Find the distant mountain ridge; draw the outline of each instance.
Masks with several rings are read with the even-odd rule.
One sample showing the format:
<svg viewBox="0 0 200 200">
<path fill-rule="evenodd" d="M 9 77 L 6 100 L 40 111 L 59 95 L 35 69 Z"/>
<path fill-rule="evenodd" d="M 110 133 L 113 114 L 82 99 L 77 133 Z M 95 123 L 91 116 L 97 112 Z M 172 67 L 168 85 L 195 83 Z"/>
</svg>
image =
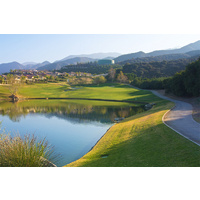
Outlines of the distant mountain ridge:
<svg viewBox="0 0 200 200">
<path fill-rule="evenodd" d="M 42 66 L 36 69 L 41 70 L 58 70 L 62 68 L 64 66 L 72 64 L 77 64 L 79 62 L 84 63 L 89 62 L 93 62 L 97 60 L 95 59 L 84 57 L 74 57 L 76 58 L 72 58 L 67 60 L 56 62 L 46 65 Z"/>
<path fill-rule="evenodd" d="M 200 56 L 200 50 L 197 50 L 188 52 L 184 53 L 170 54 L 159 55 L 157 56 L 141 57 L 133 58 L 131 59 L 119 62 L 119 64 L 124 65 L 122 64 L 131 63 L 129 64 L 133 63 L 148 62 L 163 61 L 163 60 L 168 61 L 172 60 L 185 59 L 190 58 L 194 56 Z"/>
<path fill-rule="evenodd" d="M 100 59 L 106 59 L 104 58 L 114 59 L 116 63 L 123 64 L 127 62 L 133 63 L 138 62 L 145 62 L 158 61 L 167 60 L 167 61 L 171 60 L 189 58 L 193 56 L 195 56 L 200 55 L 200 40 L 195 42 L 194 42 L 180 48 L 175 49 L 161 50 L 151 51 L 153 52 L 147 53 L 141 51 L 133 53 L 121 55 L 122 54 L 114 52 L 108 53 L 97 53 L 91 54 L 71 55 L 66 57 L 53 63 L 51 63 L 47 61 L 40 63 L 28 62 L 21 64 L 17 62 L 4 63 L 0 64 L 0 74 L 3 73 L 8 72 L 12 69 L 27 69 L 50 70 L 58 70 L 62 68 L 63 66 L 80 63 L 94 62 Z"/>
<path fill-rule="evenodd" d="M 90 54 L 72 55 L 68 56 L 60 60 L 58 60 L 53 63 L 43 66 L 36 68 L 39 70 L 58 70 L 62 68 L 62 67 L 67 65 L 76 64 L 82 62 L 80 63 L 94 62 L 99 60 L 100 59 L 113 59 L 118 56 L 121 55 L 120 53 L 112 52 L 108 53 L 98 53 Z"/>
<path fill-rule="evenodd" d="M 145 53 L 141 51 L 139 52 L 127 54 L 122 55 L 114 59 L 116 63 L 118 62 L 122 62 L 126 60 L 130 60 L 136 58 L 146 57 L 157 56 L 171 54 L 179 54 L 188 52 L 198 50 L 200 50 L 200 40 L 195 42 L 182 47 L 178 49 L 166 50 L 157 50 L 149 53 Z"/>
<path fill-rule="evenodd" d="M 23 69 L 24 66 L 21 64 L 15 61 L 14 62 L 6 63 L 4 63 L 0 64 L 0 74 L 8 72 L 10 72 L 10 70 L 19 69 Z"/>
<path fill-rule="evenodd" d="M 71 55 L 64 58 L 58 61 L 54 61 L 56 62 L 63 61 L 77 57 L 85 57 L 95 59 L 103 59 L 107 57 L 110 57 L 115 58 L 121 55 L 120 53 L 115 52 L 112 52 L 108 53 L 99 53 L 87 54 L 75 55 Z"/>
<path fill-rule="evenodd" d="M 14 62 L 6 63 L 4 63 L 0 64 L 0 74 L 5 73 L 7 73 L 11 71 L 9 70 L 22 69 L 28 69 L 26 70 L 37 69 L 39 67 L 40 67 L 50 64 L 50 62 L 46 61 L 42 63 L 38 63 L 28 62 L 21 64 L 15 61 Z"/>
</svg>

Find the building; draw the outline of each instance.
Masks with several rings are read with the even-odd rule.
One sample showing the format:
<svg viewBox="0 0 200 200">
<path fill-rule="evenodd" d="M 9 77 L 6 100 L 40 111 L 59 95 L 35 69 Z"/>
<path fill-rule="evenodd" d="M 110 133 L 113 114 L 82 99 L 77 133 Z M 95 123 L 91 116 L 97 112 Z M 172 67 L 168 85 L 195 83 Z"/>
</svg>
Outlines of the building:
<svg viewBox="0 0 200 200">
<path fill-rule="evenodd" d="M 101 59 L 103 60 L 98 60 L 98 64 L 101 65 L 106 65 L 115 64 L 115 61 L 114 60 L 106 59 Z"/>
</svg>

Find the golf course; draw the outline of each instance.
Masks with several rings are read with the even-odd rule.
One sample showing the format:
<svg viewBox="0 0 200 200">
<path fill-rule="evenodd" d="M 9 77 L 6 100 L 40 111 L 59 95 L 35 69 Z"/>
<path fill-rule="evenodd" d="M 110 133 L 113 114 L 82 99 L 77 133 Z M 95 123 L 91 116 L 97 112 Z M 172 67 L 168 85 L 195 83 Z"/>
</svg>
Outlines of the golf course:
<svg viewBox="0 0 200 200">
<path fill-rule="evenodd" d="M 156 96 L 149 91 L 139 90 L 123 84 L 110 83 L 97 85 L 79 86 L 72 88 L 68 85 L 63 83 L 50 83 L 46 84 L 25 85 L 19 89 L 18 96 L 25 99 L 38 98 L 71 98 L 88 99 L 84 104 L 90 104 L 90 99 L 112 100 L 136 102 L 140 102 L 144 104 L 154 104 L 152 108 L 146 111 L 124 119 L 119 123 L 114 124 L 103 136 L 89 152 L 79 159 L 66 165 L 66 167 L 181 167 L 200 166 L 200 150 L 199 146 L 181 136 L 166 126 L 162 121 L 163 115 L 174 106 L 174 103 L 160 98 Z M 0 88 L 1 99 L 8 99 L 10 94 L 9 93 L 7 85 L 1 85 Z M 102 101 L 104 105 L 112 103 L 109 101 Z"/>
</svg>

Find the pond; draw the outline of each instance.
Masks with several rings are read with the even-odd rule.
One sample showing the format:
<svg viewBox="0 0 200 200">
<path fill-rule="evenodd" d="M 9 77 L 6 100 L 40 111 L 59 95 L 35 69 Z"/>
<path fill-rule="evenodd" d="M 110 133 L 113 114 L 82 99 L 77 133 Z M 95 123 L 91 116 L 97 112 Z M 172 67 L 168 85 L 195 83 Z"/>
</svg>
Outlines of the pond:
<svg viewBox="0 0 200 200">
<path fill-rule="evenodd" d="M 0 102 L 0 114 L 1 128 L 11 135 L 20 134 L 20 135 L 29 134 L 34 134 L 40 139 L 46 138 L 47 141 L 55 147 L 55 152 L 61 155 L 60 162 L 54 163 L 58 166 L 63 166 L 80 158 L 90 150 L 96 143 L 114 123 L 116 118 L 125 118 L 144 111 L 144 106 L 136 105 L 128 103 L 114 102 L 73 100 L 33 100 L 29 101 L 26 101 L 14 103 L 10 102 Z"/>
</svg>

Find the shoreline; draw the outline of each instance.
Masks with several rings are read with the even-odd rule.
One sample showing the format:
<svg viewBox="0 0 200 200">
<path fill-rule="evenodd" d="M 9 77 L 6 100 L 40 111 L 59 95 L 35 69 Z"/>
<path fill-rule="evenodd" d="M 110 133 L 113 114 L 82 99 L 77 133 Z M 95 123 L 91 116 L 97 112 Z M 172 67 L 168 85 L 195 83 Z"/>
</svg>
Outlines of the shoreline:
<svg viewBox="0 0 200 200">
<path fill-rule="evenodd" d="M 28 100 L 87 100 L 100 101 L 104 101 L 115 102 L 119 102 L 132 103 L 145 104 L 149 104 L 145 102 L 136 101 L 122 100 L 105 99 L 99 99 L 83 98 L 60 98 L 48 97 L 50 98 L 46 97 L 48 98 L 19 98 L 19 101 Z M 4 100 L 6 100 L 5 98 Z M 11 100 L 10 98 L 9 100 Z"/>
</svg>

